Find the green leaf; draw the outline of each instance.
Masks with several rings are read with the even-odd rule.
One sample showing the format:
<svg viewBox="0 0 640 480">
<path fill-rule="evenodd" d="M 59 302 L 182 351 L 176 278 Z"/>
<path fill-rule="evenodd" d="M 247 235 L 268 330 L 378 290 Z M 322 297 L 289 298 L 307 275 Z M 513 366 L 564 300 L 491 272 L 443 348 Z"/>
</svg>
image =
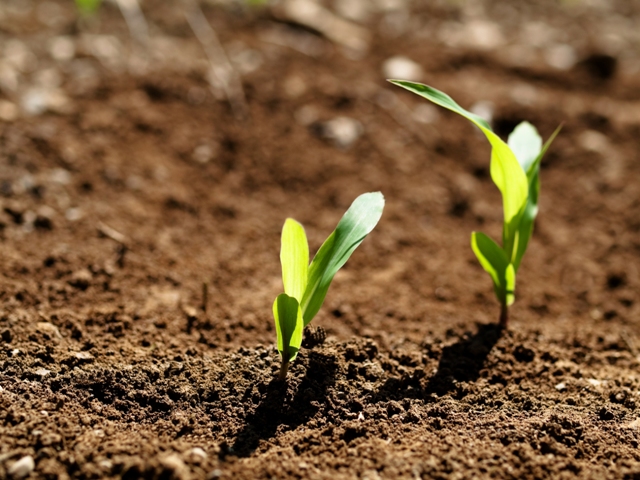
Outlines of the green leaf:
<svg viewBox="0 0 640 480">
<path fill-rule="evenodd" d="M 284 360 L 293 361 L 296 357 L 302 342 L 303 322 L 301 309 L 297 299 L 282 292 L 275 300 L 273 306 L 273 312 L 277 334 L 278 350 Z"/>
<path fill-rule="evenodd" d="M 457 113 L 466 118 L 483 130 L 491 130 L 490 125 L 483 118 L 464 109 L 455 102 L 450 96 L 445 93 L 427 85 L 419 83 L 401 80 L 396 80 L 392 79 L 388 82 L 401 87 L 427 99 L 436 104 Z"/>
<path fill-rule="evenodd" d="M 511 303 L 513 303 L 513 295 L 515 284 L 515 271 L 510 263 L 506 254 L 500 246 L 488 236 L 480 232 L 473 232 L 471 236 L 471 247 L 483 268 L 492 278 L 494 285 L 494 289 L 499 301 L 503 304 L 509 305 L 509 296 L 511 296 Z M 512 278 L 507 278 L 507 273 L 509 269 Z"/>
<path fill-rule="evenodd" d="M 308 283 L 301 303 L 305 327 L 310 322 L 320 309 L 323 303 L 330 285 L 336 273 L 346 262 L 353 252 L 373 229 L 381 217 L 384 206 L 384 196 L 379 192 L 362 194 L 355 200 L 339 222 L 336 228 L 323 244 L 315 256 L 309 268 Z"/>
<path fill-rule="evenodd" d="M 82 14 L 90 14 L 95 13 L 100 6 L 102 0 L 75 0 L 76 6 Z"/>
<path fill-rule="evenodd" d="M 285 293 L 301 302 L 307 283 L 308 276 L 309 254 L 308 243 L 304 229 L 301 224 L 290 218 L 285 221 L 282 232 L 281 241 L 281 251 L 280 255 L 282 270 L 284 289 Z"/>
<path fill-rule="evenodd" d="M 533 232 L 534 222 L 538 212 L 538 200 L 540 188 L 539 170 L 541 161 L 543 157 L 553 141 L 561 130 L 561 126 L 559 126 L 541 148 L 539 148 L 535 158 L 531 163 L 527 171 L 527 175 L 529 183 L 529 191 L 528 200 L 518 226 L 518 243 L 513 256 L 512 261 L 517 272 Z M 534 152 L 532 147 L 531 152 Z"/>
<path fill-rule="evenodd" d="M 498 137 L 491 129 L 488 123 L 480 117 L 462 108 L 448 95 L 432 87 L 423 84 L 399 80 L 390 80 L 391 83 L 406 89 L 441 106 L 461 115 L 476 125 L 485 135 L 492 147 L 490 172 L 492 179 L 502 194 L 503 200 L 504 220 L 505 224 L 512 223 L 523 210 L 528 194 L 528 184 L 526 175 L 520 166 L 516 157 L 507 144 Z"/>
<path fill-rule="evenodd" d="M 508 137 L 508 145 L 516 157 L 524 172 L 528 174 L 542 148 L 542 140 L 534 126 L 528 122 L 524 121 L 519 124 Z"/>
</svg>

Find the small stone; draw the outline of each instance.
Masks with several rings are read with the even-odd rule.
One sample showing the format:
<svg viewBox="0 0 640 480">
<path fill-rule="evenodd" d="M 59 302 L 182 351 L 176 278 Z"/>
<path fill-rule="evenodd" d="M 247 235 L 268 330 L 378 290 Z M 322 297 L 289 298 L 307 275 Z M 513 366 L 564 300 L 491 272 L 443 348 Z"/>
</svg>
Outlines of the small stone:
<svg viewBox="0 0 640 480">
<path fill-rule="evenodd" d="M 50 335 L 51 337 L 62 338 L 59 330 L 56 326 L 49 322 L 38 322 L 36 326 L 37 330 L 42 333 Z"/>
<path fill-rule="evenodd" d="M 213 470 L 207 474 L 207 480 L 215 480 L 219 479 L 222 475 L 222 471 L 219 469 L 215 469 Z"/>
<path fill-rule="evenodd" d="M 586 381 L 591 385 L 595 387 L 601 386 L 603 382 L 601 380 L 593 379 L 595 378 L 586 379 L 588 380 Z"/>
<path fill-rule="evenodd" d="M 8 474 L 12 477 L 18 479 L 26 477 L 35 469 L 35 463 L 33 457 L 29 455 L 27 455 L 14 463 L 8 470 Z"/>
<path fill-rule="evenodd" d="M 545 50 L 544 57 L 548 65 L 556 69 L 564 71 L 571 69 L 577 63 L 577 55 L 575 50 L 571 45 L 563 44 L 558 44 L 552 46 Z"/>
<path fill-rule="evenodd" d="M 604 154 L 611 151 L 610 143 L 606 135 L 594 130 L 586 130 L 581 133 L 578 139 L 578 143 L 584 150 Z"/>
<path fill-rule="evenodd" d="M 90 271 L 86 269 L 82 269 L 73 273 L 71 277 L 68 282 L 72 286 L 81 290 L 86 290 L 89 286 L 92 279 L 92 275 Z"/>
<path fill-rule="evenodd" d="M 497 23 L 479 19 L 476 19 L 469 22 L 464 29 L 464 37 L 470 47 L 474 47 L 481 50 L 492 50 L 504 44 L 504 37 Z"/>
<path fill-rule="evenodd" d="M 43 378 L 51 374 L 51 371 L 47 369 L 43 368 L 38 368 L 34 373 L 42 378 Z"/>
<path fill-rule="evenodd" d="M 324 137 L 332 141 L 337 146 L 341 148 L 346 148 L 350 146 L 359 138 L 363 131 L 363 128 L 360 122 L 352 118 L 340 116 L 324 123 L 322 131 Z"/>
<path fill-rule="evenodd" d="M 185 457 L 192 463 L 200 463 L 207 458 L 207 454 L 202 448 L 198 447 L 193 447 L 185 452 Z"/>
<path fill-rule="evenodd" d="M 54 168 L 49 174 L 49 180 L 54 183 L 62 185 L 69 185 L 71 181 L 71 174 L 68 170 L 61 168 Z"/>
<path fill-rule="evenodd" d="M 162 466 L 169 470 L 173 472 L 176 478 L 181 478 L 188 472 L 188 468 L 180 457 L 176 454 L 172 453 L 161 459 L 160 462 Z"/>
<path fill-rule="evenodd" d="M 385 78 L 406 80 L 413 81 L 420 81 L 423 76 L 423 69 L 419 64 L 408 58 L 403 56 L 395 56 L 388 59 L 383 63 L 382 70 L 383 75 Z"/>
<path fill-rule="evenodd" d="M 58 61 L 66 61 L 70 60 L 74 58 L 76 52 L 75 45 L 72 38 L 67 36 L 60 36 L 52 39 L 49 48 L 49 53 L 51 54 L 52 58 Z"/>
<path fill-rule="evenodd" d="M 95 357 L 91 354 L 88 352 L 78 352 L 74 354 L 74 358 L 82 362 L 88 362 L 93 361 Z"/>
<path fill-rule="evenodd" d="M 72 207 L 74 208 L 70 208 L 65 211 L 65 218 L 70 221 L 73 222 L 80 220 L 83 216 L 84 215 L 82 209 L 78 207 Z"/>
<path fill-rule="evenodd" d="M 555 389 L 559 391 L 562 391 L 566 389 L 566 384 L 563 382 L 562 382 L 555 385 Z"/>
<path fill-rule="evenodd" d="M 205 164 L 211 161 L 215 156 L 215 152 L 211 145 L 207 144 L 202 144 L 195 148 L 192 157 L 194 161 L 201 164 Z"/>
</svg>

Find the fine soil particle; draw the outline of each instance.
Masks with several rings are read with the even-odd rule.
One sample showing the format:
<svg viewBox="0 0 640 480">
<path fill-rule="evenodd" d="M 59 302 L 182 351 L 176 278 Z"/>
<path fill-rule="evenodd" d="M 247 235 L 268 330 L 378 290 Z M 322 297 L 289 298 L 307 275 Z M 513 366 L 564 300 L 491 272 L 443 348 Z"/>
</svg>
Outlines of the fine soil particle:
<svg viewBox="0 0 640 480">
<path fill-rule="evenodd" d="M 181 2 L 143 1 L 150 41 L 133 40 L 117 6 L 106 1 L 97 16 L 78 21 L 71 1 L 0 2 L 0 191 L 0 478 L 146 478 L 215 479 L 640 478 L 639 430 L 640 426 L 640 161 L 640 67 L 637 56 L 638 1 L 600 2 L 337 2 L 325 4 L 370 31 L 368 52 L 355 52 L 281 18 L 281 11 L 222 1 L 203 8 L 241 80 L 246 102 L 245 119 L 209 81 L 210 65 L 187 23 Z M 505 137 L 522 119 L 532 121 L 545 139 L 561 124 L 565 125 L 542 164 L 540 214 L 518 277 L 517 297 L 507 329 L 497 327 L 498 309 L 490 282 L 469 248 L 469 233 L 479 229 L 499 239 L 502 217 L 500 197 L 489 175 L 489 145 L 467 122 L 387 84 L 382 73 L 386 59 L 403 54 L 422 67 L 422 80 L 446 91 L 466 107 L 491 114 L 495 131 Z M 380 223 L 337 276 L 285 384 L 275 379 L 280 368 L 270 304 L 282 290 L 279 260 L 280 227 L 288 216 L 304 224 L 314 253 L 356 195 L 380 189 L 388 202 Z"/>
</svg>

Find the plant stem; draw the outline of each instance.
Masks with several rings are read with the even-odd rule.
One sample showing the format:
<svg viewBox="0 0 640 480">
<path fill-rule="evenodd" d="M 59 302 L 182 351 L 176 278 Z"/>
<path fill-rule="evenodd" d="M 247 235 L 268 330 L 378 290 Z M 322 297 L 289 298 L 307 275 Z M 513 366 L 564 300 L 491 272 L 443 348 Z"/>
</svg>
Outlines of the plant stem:
<svg viewBox="0 0 640 480">
<path fill-rule="evenodd" d="M 508 306 L 505 304 L 501 304 L 501 308 L 499 324 L 500 327 L 505 328 L 507 327 L 509 315 L 508 314 Z"/>
<path fill-rule="evenodd" d="M 288 370 L 289 365 L 290 363 L 288 359 L 286 361 L 283 357 L 280 370 L 278 378 L 281 381 L 285 381 Z"/>
</svg>

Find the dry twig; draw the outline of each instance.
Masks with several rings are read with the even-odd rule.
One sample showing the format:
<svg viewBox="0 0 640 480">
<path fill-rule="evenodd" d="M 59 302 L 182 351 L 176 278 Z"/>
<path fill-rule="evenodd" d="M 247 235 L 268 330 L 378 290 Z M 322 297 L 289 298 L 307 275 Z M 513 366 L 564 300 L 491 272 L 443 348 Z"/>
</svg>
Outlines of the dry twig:
<svg viewBox="0 0 640 480">
<path fill-rule="evenodd" d="M 191 6 L 185 13 L 186 18 L 196 37 L 202 45 L 209 60 L 212 75 L 211 84 L 214 94 L 220 90 L 224 93 L 237 119 L 246 119 L 248 110 L 240 76 L 231 63 L 215 31 L 204 15 L 197 1 L 192 0 L 188 2 Z"/>
</svg>

